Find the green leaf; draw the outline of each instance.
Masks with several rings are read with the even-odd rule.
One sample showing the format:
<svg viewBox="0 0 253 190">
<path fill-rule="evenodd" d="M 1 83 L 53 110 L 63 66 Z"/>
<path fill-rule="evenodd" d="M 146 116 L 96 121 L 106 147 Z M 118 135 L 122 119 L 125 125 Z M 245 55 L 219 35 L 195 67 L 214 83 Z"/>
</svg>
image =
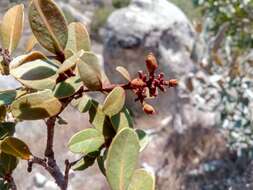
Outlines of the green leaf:
<svg viewBox="0 0 253 190">
<path fill-rule="evenodd" d="M 0 122 L 5 120 L 6 114 L 7 113 L 6 106 L 2 105 L 0 107 Z"/>
<path fill-rule="evenodd" d="M 122 110 L 125 103 L 125 96 L 126 98 L 125 90 L 121 87 L 115 87 L 109 94 L 105 100 L 103 106 L 102 110 L 103 110 L 106 115 L 112 116 L 117 114 Z"/>
<path fill-rule="evenodd" d="M 137 129 L 135 130 L 137 134 L 139 139 L 139 143 L 141 148 L 140 147 L 140 152 L 144 150 L 149 143 L 150 142 L 150 138 L 147 133 L 143 130 L 139 129 Z"/>
<path fill-rule="evenodd" d="M 21 97 L 14 101 L 11 106 L 11 111 L 14 117 L 19 119 L 22 120 L 32 120 L 43 119 L 57 115 L 61 110 L 62 106 L 61 102 L 55 97 L 54 96 L 51 90 L 43 90 L 45 91 L 41 91 L 34 93 L 28 94 Z"/>
<path fill-rule="evenodd" d="M 17 124 L 10 122 L 6 122 L 4 123 L 0 123 L 0 140 L 2 140 L 7 137 L 12 136 L 13 136 L 13 135 L 15 132 L 15 125 Z"/>
<path fill-rule="evenodd" d="M 34 61 L 40 59 L 44 59 L 42 60 L 46 59 L 46 56 L 40 52 L 38 51 L 33 51 L 29 53 L 24 55 L 19 56 L 13 59 L 10 64 L 10 69 L 14 69 L 25 63 Z"/>
<path fill-rule="evenodd" d="M 104 138 L 102 134 L 97 130 L 93 128 L 89 128 L 79 132 L 73 136 L 70 140 L 68 144 L 69 149 L 74 153 L 79 153 L 88 154 L 92 152 L 98 151 L 100 147 L 105 143 Z"/>
<path fill-rule="evenodd" d="M 96 101 L 92 100 L 92 102 L 91 106 L 89 110 L 89 116 L 90 116 L 89 120 L 92 125 L 103 134 L 106 140 L 114 137 L 115 133 L 115 132 L 112 125 L 109 117 L 102 111 L 102 107 Z"/>
<path fill-rule="evenodd" d="M 82 23 L 78 22 L 73 22 L 68 26 L 68 30 L 69 36 L 68 41 L 66 47 L 66 49 L 69 49 L 73 51 L 73 52 L 77 52 L 81 50 L 88 51 L 90 51 L 91 47 L 91 43 L 90 41 L 89 34 L 86 28 Z"/>
<path fill-rule="evenodd" d="M 131 182 L 127 190 L 155 190 L 155 177 L 151 174 L 146 171 L 147 170 L 141 169 L 137 169 L 136 171 L 135 169 L 134 176 L 133 174 Z"/>
<path fill-rule="evenodd" d="M 3 190 L 10 190 L 10 186 L 8 182 L 5 181 L 7 180 L 1 179 L 0 180 L 0 189 Z"/>
<path fill-rule="evenodd" d="M 77 76 L 73 76 L 75 77 L 71 77 L 64 81 L 57 84 L 54 90 L 54 96 L 58 98 L 59 99 L 66 98 L 72 96 L 74 94 L 81 88 L 82 84 L 79 77 Z"/>
<path fill-rule="evenodd" d="M 18 79 L 27 80 L 40 80 L 51 77 L 57 73 L 57 67 L 52 63 L 46 60 L 36 60 L 34 61 L 28 62 L 16 68 L 11 70 L 11 75 Z"/>
<path fill-rule="evenodd" d="M 2 177 L 6 175 L 7 174 L 11 174 L 16 167 L 17 167 L 18 163 L 18 159 L 16 157 L 2 152 L 0 155 L 0 174 Z"/>
<path fill-rule="evenodd" d="M 58 71 L 58 73 L 62 73 L 66 72 L 66 71 L 71 69 L 75 67 L 78 62 L 80 62 L 80 58 L 83 56 L 84 52 L 85 51 L 81 50 L 80 51 L 76 53 L 64 61 L 62 65 L 60 67 Z"/>
<path fill-rule="evenodd" d="M 16 48 L 17 47 L 21 37 L 23 31 L 24 19 L 24 5 L 22 4 L 19 5 L 17 5 L 8 10 L 6 14 L 4 16 L 3 20 L 1 24 L 1 36 L 3 48 L 8 49 L 11 54 Z"/>
<path fill-rule="evenodd" d="M 18 157 L 25 160 L 29 160 L 32 155 L 30 151 L 28 146 L 22 141 L 21 140 L 14 137 L 6 137 L 1 143 L 1 151 L 7 154 L 9 154 L 13 156 Z"/>
<path fill-rule="evenodd" d="M 0 106 L 3 105 L 10 105 L 15 99 L 17 94 L 16 90 L 7 90 L 9 91 L 4 91 L 0 92 Z"/>
<path fill-rule="evenodd" d="M 97 158 L 97 162 L 100 170 L 104 176 L 106 176 L 105 163 L 107 157 L 108 151 L 108 149 L 107 149 L 105 150 L 104 150 L 103 154 L 98 156 Z"/>
<path fill-rule="evenodd" d="M 34 35 L 33 34 L 28 38 L 27 42 L 26 47 L 25 49 L 27 53 L 28 52 L 32 51 L 32 50 L 36 45 L 37 43 L 38 45 L 38 42 Z"/>
<path fill-rule="evenodd" d="M 95 155 L 89 154 L 85 156 L 79 161 L 74 165 L 73 165 L 72 169 L 75 171 L 82 171 L 93 165 L 96 159 L 98 153 L 95 153 Z"/>
<path fill-rule="evenodd" d="M 121 129 L 126 128 L 132 128 L 133 126 L 133 122 L 129 113 L 127 109 L 126 108 L 122 108 L 124 109 L 119 113 L 111 117 L 111 122 L 116 132 L 119 132 Z"/>
<path fill-rule="evenodd" d="M 53 0 L 33 0 L 30 6 L 29 11 L 29 19 L 30 25 L 34 35 L 40 44 L 49 51 L 55 54 L 59 55 L 63 55 L 64 50 L 66 46 L 68 37 L 68 29 L 66 21 L 61 11 L 57 6 Z"/>
<path fill-rule="evenodd" d="M 113 140 L 109 148 L 108 154 L 106 162 L 106 170 L 107 178 L 112 190 L 126 190 L 129 184 L 137 163 L 139 152 L 140 147 L 139 146 L 138 138 L 136 134 L 133 129 L 127 128 L 125 128 L 118 133 Z"/>
<path fill-rule="evenodd" d="M 90 107 L 91 109 L 92 104 L 92 100 L 89 96 L 84 94 L 81 98 L 77 100 L 76 105 L 76 106 L 79 111 L 79 112 L 84 113 L 88 111 L 89 111 Z"/>
<path fill-rule="evenodd" d="M 38 59 L 33 61 L 25 63 L 18 67 L 10 70 L 11 75 L 27 87 L 30 88 L 38 90 L 49 89 L 55 88 L 54 87 L 56 83 L 56 79 L 58 78 L 57 69 L 58 69 L 55 64 L 50 62 L 47 60 L 40 60 Z"/>
<path fill-rule="evenodd" d="M 101 68 L 99 64 L 99 61 L 96 55 L 91 52 L 85 52 L 81 58 L 81 61 L 77 64 L 78 66 L 78 70 L 80 77 L 84 84 L 87 88 L 94 91 L 96 90 L 100 90 L 102 87 L 102 81 Z"/>
</svg>

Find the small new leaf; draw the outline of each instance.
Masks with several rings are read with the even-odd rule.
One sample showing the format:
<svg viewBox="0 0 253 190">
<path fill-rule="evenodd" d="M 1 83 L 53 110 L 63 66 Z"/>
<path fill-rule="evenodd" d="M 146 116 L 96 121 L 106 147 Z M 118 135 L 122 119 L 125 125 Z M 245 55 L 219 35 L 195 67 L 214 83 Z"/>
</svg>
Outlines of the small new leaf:
<svg viewBox="0 0 253 190">
<path fill-rule="evenodd" d="M 123 66 L 118 66 L 116 69 L 126 80 L 130 82 L 131 81 L 131 77 L 129 73 L 126 68 L 122 67 Z"/>
<path fill-rule="evenodd" d="M 24 5 L 22 4 L 18 5 L 17 5 L 8 10 L 3 19 L 1 26 L 1 36 L 3 48 L 8 49 L 8 50 L 11 54 L 16 48 L 17 47 L 21 37 L 23 31 L 24 19 Z"/>
</svg>

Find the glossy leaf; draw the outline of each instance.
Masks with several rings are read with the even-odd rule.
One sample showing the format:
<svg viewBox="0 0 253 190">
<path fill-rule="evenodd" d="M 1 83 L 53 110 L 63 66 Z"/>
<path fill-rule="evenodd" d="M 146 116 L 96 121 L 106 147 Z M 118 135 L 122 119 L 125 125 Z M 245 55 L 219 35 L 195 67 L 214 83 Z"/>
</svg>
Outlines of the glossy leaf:
<svg viewBox="0 0 253 190">
<path fill-rule="evenodd" d="M 0 140 L 2 140 L 7 137 L 12 136 L 15 132 L 15 125 L 17 124 L 10 122 L 3 122 L 5 123 L 0 123 Z"/>
<path fill-rule="evenodd" d="M 3 48 L 8 49 L 11 54 L 16 48 L 17 47 L 21 37 L 23 31 L 24 19 L 24 5 L 22 4 L 18 5 L 17 5 L 8 10 L 6 14 L 4 16 L 1 26 L 1 36 Z"/>
<path fill-rule="evenodd" d="M 131 81 L 131 77 L 129 73 L 126 68 L 122 67 L 123 66 L 119 66 L 115 69 L 128 81 Z"/>
<path fill-rule="evenodd" d="M 64 61 L 62 65 L 60 67 L 58 71 L 58 73 L 62 73 L 66 72 L 66 71 L 71 69 L 76 66 L 77 63 L 80 62 L 80 58 L 83 56 L 84 52 L 85 51 L 81 50 L 80 51 L 76 53 Z"/>
<path fill-rule="evenodd" d="M 25 160 L 29 160 L 32 155 L 30 151 L 28 146 L 22 141 L 21 140 L 14 137 L 6 137 L 1 143 L 1 151 L 7 154 L 9 154 L 13 156 L 18 157 Z"/>
<path fill-rule="evenodd" d="M 121 87 L 115 87 L 109 94 L 105 100 L 103 106 L 102 111 L 103 109 L 104 113 L 110 116 L 116 115 L 118 113 L 122 110 L 125 103 L 125 95 L 126 97 L 125 90 Z"/>
<path fill-rule="evenodd" d="M 77 52 L 81 50 L 88 51 L 90 51 L 91 47 L 90 39 L 89 36 L 88 32 L 86 28 L 82 23 L 78 22 L 74 22 L 70 24 L 69 23 L 68 30 L 69 36 L 68 41 L 66 47 L 66 49 L 69 49 L 73 51 L 73 52 Z"/>
<path fill-rule="evenodd" d="M 17 167 L 18 163 L 18 159 L 16 157 L 2 152 L 1 154 L 0 152 L 0 171 L 1 175 L 11 174 L 16 167 Z"/>
<path fill-rule="evenodd" d="M 127 190 L 155 190 L 155 177 L 151 174 L 145 170 L 143 169 L 137 169 L 136 171 L 135 169 L 134 176 L 133 174 L 131 182 Z"/>
<path fill-rule="evenodd" d="M 79 77 L 77 76 L 73 77 L 71 77 L 66 80 L 62 82 L 57 84 L 54 90 L 54 96 L 58 98 L 58 99 L 70 97 L 71 96 L 81 88 L 82 84 Z"/>
<path fill-rule="evenodd" d="M 81 61 L 77 64 L 78 66 L 78 71 L 81 79 L 86 87 L 91 90 L 100 90 L 102 87 L 102 81 L 101 68 L 99 64 L 99 61 L 96 55 L 90 52 L 85 52 L 83 56 L 81 57 Z"/>
<path fill-rule="evenodd" d="M 106 170 L 107 178 L 112 190 L 126 190 L 129 184 L 137 163 L 139 151 L 140 147 L 139 148 L 138 138 L 136 134 L 133 129 L 127 128 L 122 130 L 115 136 L 109 148 L 108 154 L 106 162 Z"/>
<path fill-rule="evenodd" d="M 97 130 L 93 128 L 89 128 L 79 132 L 73 136 L 70 140 L 68 144 L 69 150 L 75 153 L 79 153 L 88 154 L 99 150 L 99 148 L 103 145 L 104 141 L 104 138 L 102 134 Z"/>
<path fill-rule="evenodd" d="M 139 129 L 136 129 L 136 133 L 137 133 L 139 139 L 139 143 L 141 148 L 140 147 L 140 152 L 144 150 L 149 143 L 150 142 L 150 138 L 147 133 L 143 130 Z"/>
<path fill-rule="evenodd" d="M 56 54 L 62 55 L 66 46 L 68 37 L 68 30 L 66 21 L 62 13 L 53 0 L 33 0 L 30 6 L 29 11 L 29 17 L 30 25 L 34 35 L 40 44 L 49 51 Z"/>
<path fill-rule="evenodd" d="M 28 94 L 21 97 L 14 101 L 11 106 L 11 111 L 14 117 L 19 119 L 22 120 L 33 120 L 42 119 L 54 116 L 58 114 L 61 110 L 62 106 L 61 102 L 55 97 L 54 96 L 51 90 L 43 90 L 45 91 L 41 91 L 34 93 Z"/>
</svg>

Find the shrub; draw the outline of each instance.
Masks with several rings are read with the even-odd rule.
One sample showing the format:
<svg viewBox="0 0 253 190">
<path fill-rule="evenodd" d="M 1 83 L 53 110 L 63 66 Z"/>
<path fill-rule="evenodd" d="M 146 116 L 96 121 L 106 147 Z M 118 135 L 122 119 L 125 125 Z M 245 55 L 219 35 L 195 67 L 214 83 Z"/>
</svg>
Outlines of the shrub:
<svg viewBox="0 0 253 190">
<path fill-rule="evenodd" d="M 147 134 L 142 130 L 133 128 L 133 122 L 125 103 L 126 90 L 130 90 L 137 96 L 136 101 L 142 104 L 144 112 L 151 115 L 155 113 L 155 109 L 145 102 L 147 98 L 155 98 L 158 94 L 158 90 L 165 91 L 165 87 L 174 87 L 178 84 L 176 80 L 165 80 L 163 73 L 156 74 L 158 64 L 153 54 L 149 54 L 146 59 L 147 73 L 140 71 L 138 78 L 132 79 L 126 68 L 118 67 L 117 71 L 128 81 L 124 84 L 110 84 L 98 61 L 97 57 L 92 51 L 88 32 L 83 24 L 76 22 L 67 25 L 64 16 L 53 0 L 33 0 L 30 5 L 28 16 L 33 35 L 27 45 L 27 53 L 14 58 L 12 56 L 22 35 L 24 20 L 24 8 L 22 4 L 14 6 L 5 14 L 1 27 L 2 48 L 0 52 L 1 56 L 1 75 L 11 75 L 22 84 L 20 88 L 0 91 L 0 150 L 0 190 L 17 189 L 12 174 L 13 170 L 17 167 L 19 159 L 28 161 L 28 172 L 31 172 L 35 164 L 39 165 L 49 172 L 54 179 L 59 188 L 63 190 L 67 189 L 70 168 L 76 171 L 85 170 L 96 162 L 107 180 L 112 190 L 155 190 L 155 180 L 153 174 L 143 169 L 136 169 L 139 154 L 147 143 Z M 67 122 L 60 115 L 70 103 L 82 113 L 89 113 L 89 120 L 93 127 L 85 129 L 73 135 L 68 144 L 69 150 L 75 154 L 80 155 L 80 159 L 73 161 L 66 160 L 64 173 L 60 170 L 54 154 L 54 129 L 56 123 L 63 125 Z M 44 157 L 38 157 L 31 152 L 28 145 L 20 139 L 13 136 L 15 131 L 15 125 L 19 122 L 25 120 L 39 120 L 44 119 L 47 129 L 47 139 Z M 85 93 L 92 91 L 107 95 L 106 100 L 102 104 L 90 97 Z M 33 46 L 38 43 L 52 54 L 48 56 L 39 51 L 33 51 Z M 61 143 L 58 138 L 57 143 Z"/>
<path fill-rule="evenodd" d="M 124 7 L 128 6 L 130 4 L 131 0 L 112 0 L 112 3 L 113 7 L 118 9 Z"/>
</svg>

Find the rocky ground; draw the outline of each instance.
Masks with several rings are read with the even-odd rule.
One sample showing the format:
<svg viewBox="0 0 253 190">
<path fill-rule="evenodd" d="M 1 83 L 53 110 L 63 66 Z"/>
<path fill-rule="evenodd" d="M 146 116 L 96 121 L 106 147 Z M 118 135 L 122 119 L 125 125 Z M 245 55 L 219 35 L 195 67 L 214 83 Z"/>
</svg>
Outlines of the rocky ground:
<svg viewBox="0 0 253 190">
<path fill-rule="evenodd" d="M 157 190 L 249 190 L 253 188 L 253 163 L 247 160 L 238 160 L 234 155 L 228 154 L 225 137 L 214 128 L 215 122 L 215 114 L 197 111 L 191 103 L 191 99 L 180 86 L 177 90 L 170 90 L 158 101 L 154 103 L 159 111 L 159 115 L 151 118 L 142 115 L 139 107 L 134 107 L 137 128 L 149 129 L 151 136 L 151 142 L 142 155 L 140 165 L 149 168 L 157 174 Z M 105 70 L 114 81 L 121 81 L 116 75 L 114 69 L 117 64 L 127 67 L 132 75 L 136 75 L 136 69 L 143 69 L 143 61 L 146 53 L 152 51 L 158 56 L 161 67 L 169 76 L 180 78 L 186 75 L 190 71 L 198 69 L 190 56 L 190 51 L 196 35 L 191 23 L 179 9 L 165 0 L 133 0 L 130 7 L 115 11 L 108 20 L 106 27 L 100 31 L 104 40 L 104 44 L 97 41 L 93 41 L 93 50 L 104 58 Z M 79 113 L 70 106 L 62 115 L 69 123 L 65 126 L 57 126 L 56 133 L 55 147 L 56 158 L 63 168 L 65 158 L 72 160 L 77 158 L 68 151 L 66 145 L 67 141 L 74 133 L 90 126 L 87 116 Z M 27 162 L 21 161 L 14 175 L 19 190 L 35 190 L 40 189 L 51 190 L 58 189 L 48 174 L 40 168 L 36 166 L 31 174 L 26 172 Z M 17 135 L 30 145 L 32 153 L 39 156 L 43 155 L 46 131 L 43 122 L 23 122 L 17 126 Z M 110 190 L 103 175 L 99 173 L 97 165 L 83 172 L 71 173 L 69 190 Z M 69 0 L 62 1 L 58 0 L 60 6 L 71 14 L 74 19 L 89 25 L 93 18 L 94 10 L 103 3 L 110 6 L 110 1 L 89 1 Z M 7 0 L 0 0 L 0 16 L 11 5 Z M 26 40 L 30 33 L 30 29 L 26 29 L 19 51 L 23 49 Z M 136 105 L 129 99 L 127 104 L 132 107 Z"/>
</svg>

